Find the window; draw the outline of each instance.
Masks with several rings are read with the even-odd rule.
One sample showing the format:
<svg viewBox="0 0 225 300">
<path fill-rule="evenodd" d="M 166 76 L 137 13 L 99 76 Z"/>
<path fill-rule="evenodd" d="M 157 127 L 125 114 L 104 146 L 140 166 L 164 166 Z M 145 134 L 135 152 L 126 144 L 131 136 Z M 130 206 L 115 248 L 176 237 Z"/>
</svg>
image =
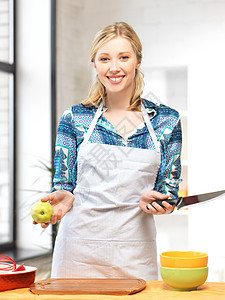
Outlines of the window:
<svg viewBox="0 0 225 300">
<path fill-rule="evenodd" d="M 14 214 L 15 208 L 15 147 L 15 110 L 14 104 L 15 102 L 15 54 L 15 32 L 14 28 L 15 18 L 15 0 L 0 0 L 0 249 L 6 249 L 11 247 L 14 245 L 15 235 L 15 218 Z"/>
</svg>

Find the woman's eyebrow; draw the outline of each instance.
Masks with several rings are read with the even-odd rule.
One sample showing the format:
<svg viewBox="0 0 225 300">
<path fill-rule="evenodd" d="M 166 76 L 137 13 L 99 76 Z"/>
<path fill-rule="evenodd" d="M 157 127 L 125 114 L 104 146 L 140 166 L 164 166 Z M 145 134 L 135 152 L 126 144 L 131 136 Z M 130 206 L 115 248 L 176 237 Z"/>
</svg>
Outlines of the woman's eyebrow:
<svg viewBox="0 0 225 300">
<path fill-rule="evenodd" d="M 118 55 L 127 54 L 131 54 L 131 52 L 127 51 L 122 51 L 124 52 L 119 52 Z M 99 56 L 104 55 L 102 56 L 106 55 L 110 55 L 110 53 L 99 53 Z"/>
<path fill-rule="evenodd" d="M 126 54 L 131 54 L 131 52 L 127 51 L 123 51 L 125 52 L 120 52 L 119 55 Z"/>
</svg>

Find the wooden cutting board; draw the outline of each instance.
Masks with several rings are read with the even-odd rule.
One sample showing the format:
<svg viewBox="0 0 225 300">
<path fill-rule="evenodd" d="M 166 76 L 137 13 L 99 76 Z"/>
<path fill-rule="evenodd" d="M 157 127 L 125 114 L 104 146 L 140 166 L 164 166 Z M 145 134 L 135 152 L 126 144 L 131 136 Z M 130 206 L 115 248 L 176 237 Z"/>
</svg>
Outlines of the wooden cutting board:
<svg viewBox="0 0 225 300">
<path fill-rule="evenodd" d="M 146 287 L 146 281 L 142 279 L 95 279 L 91 279 L 66 278 L 62 278 L 58 279 L 48 279 L 33 283 L 30 287 L 30 291 L 35 294 L 54 294 L 58 295 L 79 294 L 87 294 L 116 295 L 127 295 L 136 293 L 142 290 Z"/>
</svg>

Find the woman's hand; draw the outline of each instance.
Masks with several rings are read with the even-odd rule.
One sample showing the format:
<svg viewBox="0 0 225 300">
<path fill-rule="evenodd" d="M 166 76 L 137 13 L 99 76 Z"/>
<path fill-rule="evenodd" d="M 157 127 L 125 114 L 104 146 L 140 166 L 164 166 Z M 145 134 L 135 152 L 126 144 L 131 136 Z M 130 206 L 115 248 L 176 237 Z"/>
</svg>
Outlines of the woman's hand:
<svg viewBox="0 0 225 300">
<path fill-rule="evenodd" d="M 71 208 L 73 204 L 74 199 L 75 199 L 73 194 L 71 192 L 63 190 L 59 190 L 51 193 L 42 198 L 41 201 L 46 202 L 48 201 L 52 206 L 53 208 L 53 213 L 51 217 L 51 223 L 54 224 L 59 220 L 62 219 L 65 215 Z M 41 223 L 41 227 L 43 228 L 47 228 L 48 227 L 50 223 Z M 37 224 L 37 223 L 33 221 L 33 224 Z"/>
<path fill-rule="evenodd" d="M 168 202 L 164 201 L 162 203 L 162 204 L 164 207 L 164 208 L 155 202 L 153 201 L 157 200 L 165 200 L 169 198 L 169 196 L 158 192 L 156 191 L 147 191 L 143 192 L 140 199 L 139 206 L 144 212 L 149 213 L 155 215 L 166 214 L 171 213 L 174 209 L 175 206 L 169 204 Z"/>
</svg>

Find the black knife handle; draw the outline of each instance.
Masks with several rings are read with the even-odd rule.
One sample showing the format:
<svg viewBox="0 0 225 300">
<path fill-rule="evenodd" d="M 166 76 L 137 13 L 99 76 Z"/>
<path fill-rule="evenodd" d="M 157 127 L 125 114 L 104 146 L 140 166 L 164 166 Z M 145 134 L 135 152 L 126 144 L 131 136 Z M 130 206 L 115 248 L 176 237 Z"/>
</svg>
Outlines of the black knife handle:
<svg viewBox="0 0 225 300">
<path fill-rule="evenodd" d="M 163 201 L 165 201 L 169 203 L 170 205 L 174 205 L 176 206 L 181 202 L 179 201 L 183 198 L 179 197 L 174 199 L 159 200 L 154 201 L 151 203 L 149 204 L 153 204 L 155 202 L 160 205 L 160 206 L 164 208 L 164 206 L 162 204 Z"/>
</svg>

